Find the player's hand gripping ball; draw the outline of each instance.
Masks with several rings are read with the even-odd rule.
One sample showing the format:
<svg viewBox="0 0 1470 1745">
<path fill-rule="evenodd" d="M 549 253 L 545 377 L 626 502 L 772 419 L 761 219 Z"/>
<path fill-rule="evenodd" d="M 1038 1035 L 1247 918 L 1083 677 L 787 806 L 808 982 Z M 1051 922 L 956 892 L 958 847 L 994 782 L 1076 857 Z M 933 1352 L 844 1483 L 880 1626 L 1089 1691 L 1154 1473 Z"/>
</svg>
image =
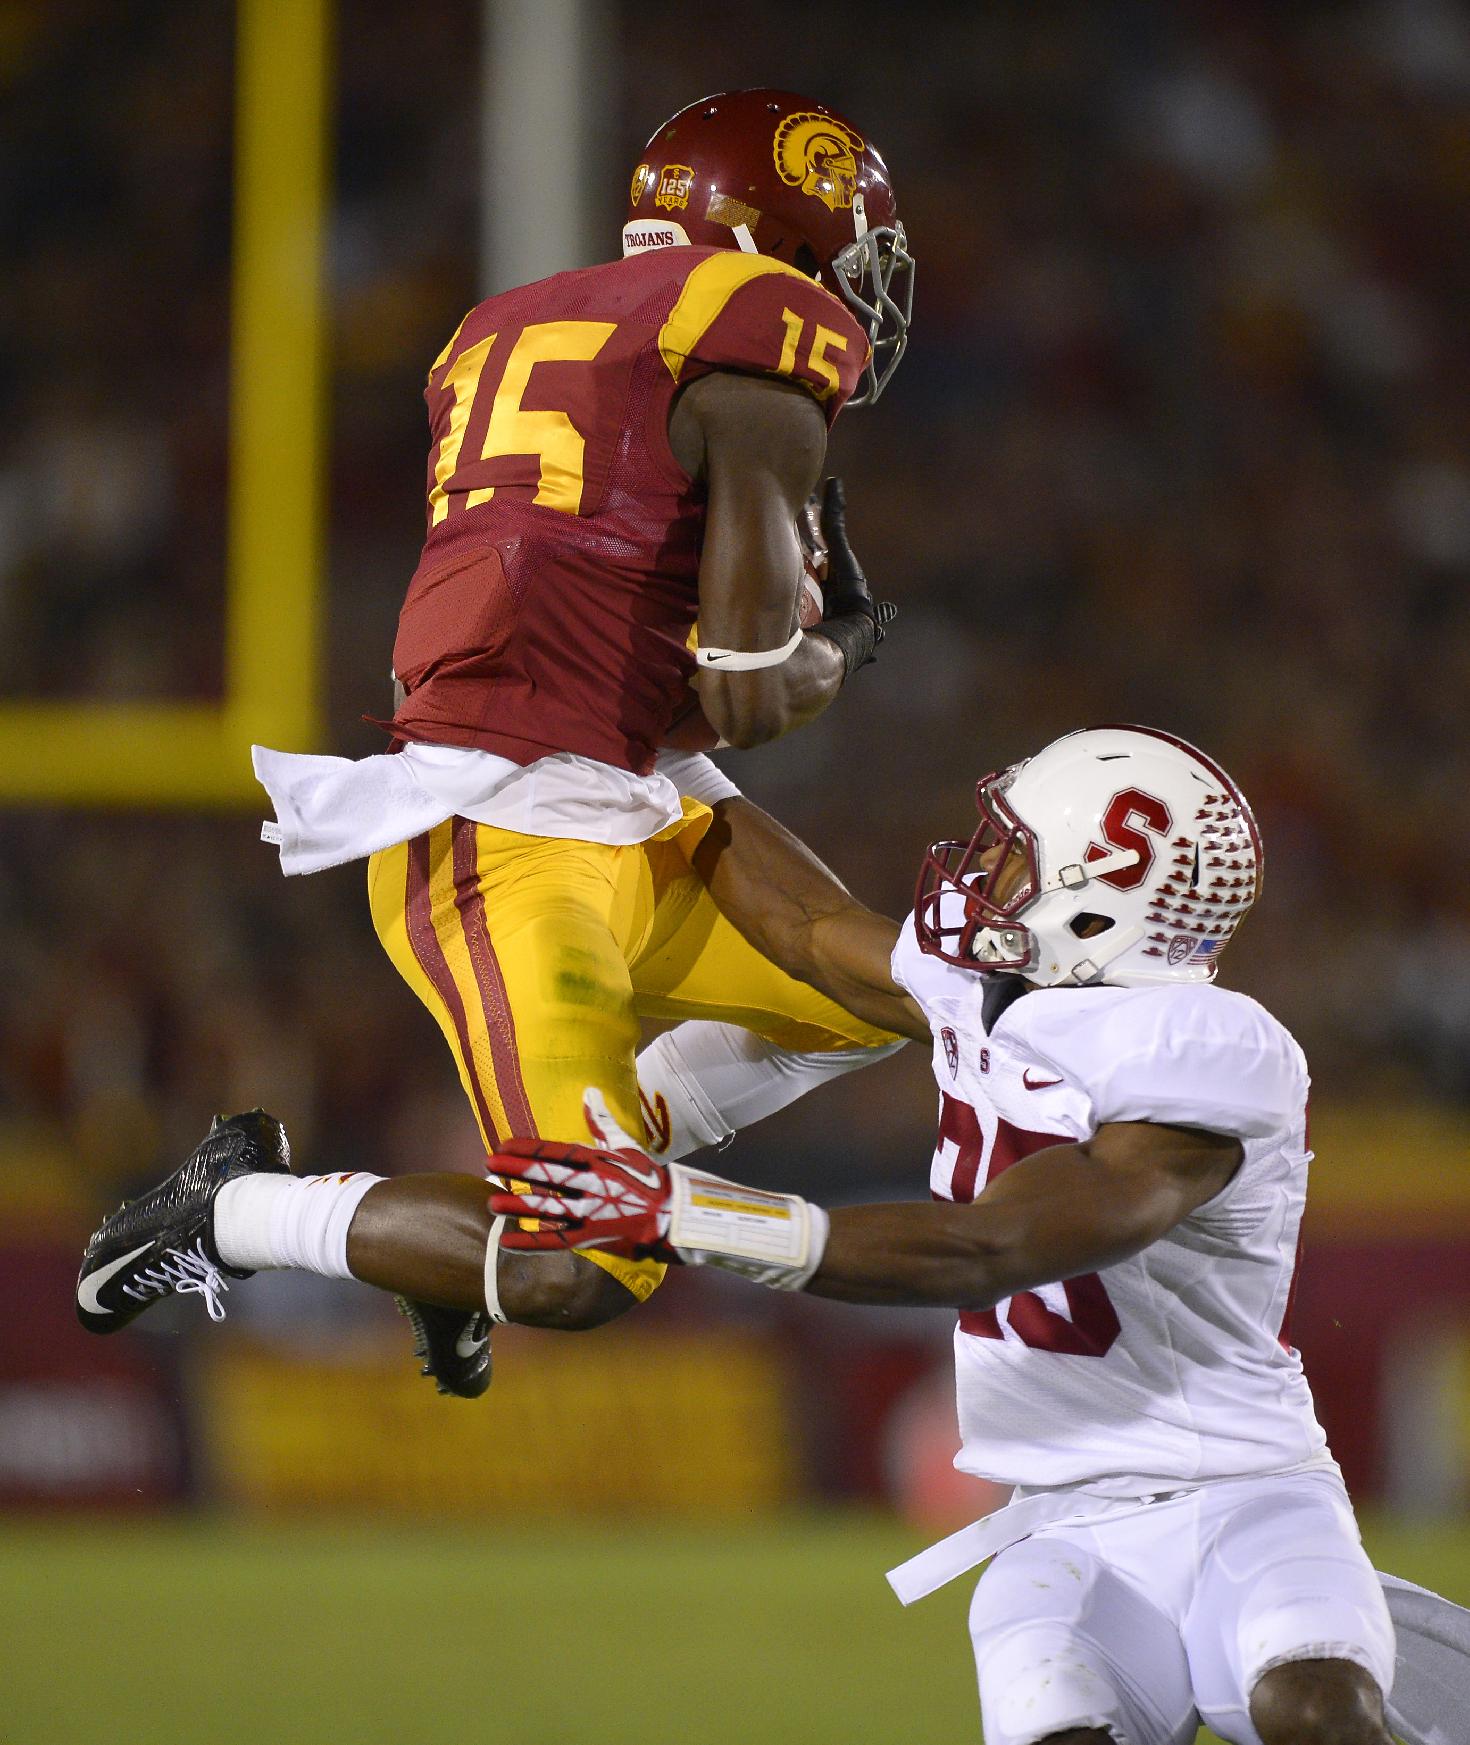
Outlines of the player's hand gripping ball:
<svg viewBox="0 0 1470 1745">
<path fill-rule="evenodd" d="M 889 601 L 876 602 L 847 536 L 845 521 L 845 493 L 841 478 L 832 475 L 823 482 L 819 498 L 818 531 L 823 547 L 822 579 L 824 602 L 822 620 L 832 637 L 843 649 L 849 672 L 871 661 L 897 613 L 897 606 Z M 862 619 L 872 628 L 854 640 L 846 624 L 838 629 L 839 621 Z M 815 496 L 807 506 L 808 514 L 817 500 Z"/>
<path fill-rule="evenodd" d="M 667 1170 L 648 1156 L 614 1119 L 600 1090 L 588 1086 L 583 1099 L 584 1113 L 595 1144 L 558 1143 L 535 1139 L 512 1139 L 491 1156 L 486 1168 L 506 1185 L 489 1196 L 490 1213 L 510 1219 L 501 1236 L 502 1247 L 524 1251 L 593 1247 L 612 1251 L 626 1258 L 678 1261 L 667 1242 L 670 1220 L 670 1178 Z M 535 1218 L 538 1226 L 527 1231 L 519 1221 Z"/>
</svg>

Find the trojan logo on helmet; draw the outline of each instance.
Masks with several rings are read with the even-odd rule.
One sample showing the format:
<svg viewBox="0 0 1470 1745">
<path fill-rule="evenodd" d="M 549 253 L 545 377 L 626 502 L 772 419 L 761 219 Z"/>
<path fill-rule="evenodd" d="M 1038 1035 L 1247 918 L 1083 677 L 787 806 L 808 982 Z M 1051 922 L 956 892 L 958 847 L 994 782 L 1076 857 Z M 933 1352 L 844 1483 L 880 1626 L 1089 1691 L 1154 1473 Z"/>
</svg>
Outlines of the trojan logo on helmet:
<svg viewBox="0 0 1470 1745">
<path fill-rule="evenodd" d="M 864 150 L 864 140 L 830 117 L 808 111 L 787 116 L 776 129 L 773 144 L 774 161 L 783 181 L 824 202 L 830 210 L 851 209 L 857 191 L 858 155 Z"/>
<path fill-rule="evenodd" d="M 887 166 L 859 129 L 826 105 L 792 92 L 758 88 L 712 95 L 678 112 L 655 133 L 641 153 L 623 234 L 625 254 L 686 244 L 766 255 L 798 268 L 848 305 L 868 335 L 871 353 L 862 382 L 848 405 L 868 404 L 882 392 L 904 352 L 911 315 L 914 269 Z"/>
</svg>

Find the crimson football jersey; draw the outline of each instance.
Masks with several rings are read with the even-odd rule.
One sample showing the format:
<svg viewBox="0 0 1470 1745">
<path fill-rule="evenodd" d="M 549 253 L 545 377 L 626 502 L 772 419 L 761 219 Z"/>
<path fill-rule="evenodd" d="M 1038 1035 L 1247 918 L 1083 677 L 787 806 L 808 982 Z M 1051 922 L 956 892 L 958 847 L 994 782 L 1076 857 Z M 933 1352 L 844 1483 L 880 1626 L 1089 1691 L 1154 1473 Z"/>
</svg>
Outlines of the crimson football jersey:
<svg viewBox="0 0 1470 1745">
<path fill-rule="evenodd" d="M 674 716 L 688 705 L 705 490 L 679 467 L 668 444 L 668 417 L 676 392 L 699 376 L 720 369 L 764 374 L 804 384 L 832 420 L 854 390 L 868 356 L 867 338 L 843 304 L 805 275 L 769 257 L 709 248 L 669 247 L 554 277 L 491 298 L 471 311 L 432 368 L 426 390 L 433 440 L 428 469 L 428 536 L 399 619 L 393 666 L 407 693 L 390 726 L 397 739 L 483 748 L 522 764 L 561 750 L 646 774 Z"/>
</svg>

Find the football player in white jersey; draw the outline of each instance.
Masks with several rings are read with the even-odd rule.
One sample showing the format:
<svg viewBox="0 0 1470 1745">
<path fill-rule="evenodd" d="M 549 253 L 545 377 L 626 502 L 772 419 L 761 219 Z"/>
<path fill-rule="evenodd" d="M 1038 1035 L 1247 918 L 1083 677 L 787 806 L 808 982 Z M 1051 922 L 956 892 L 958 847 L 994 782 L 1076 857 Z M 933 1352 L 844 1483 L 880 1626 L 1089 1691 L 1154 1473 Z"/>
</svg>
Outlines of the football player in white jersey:
<svg viewBox="0 0 1470 1745">
<path fill-rule="evenodd" d="M 954 1306 L 962 1469 L 1017 1487 L 1009 1506 L 893 1572 L 901 1598 L 913 1599 L 993 1555 L 970 1610 L 986 1745 L 1188 1745 L 1201 1719 L 1235 1745 L 1391 1745 L 1384 1709 L 1395 1671 L 1394 1627 L 1286 1330 L 1307 1172 L 1305 1059 L 1289 1033 L 1251 998 L 1213 986 L 1218 956 L 1258 892 L 1263 858 L 1256 825 L 1238 788 L 1214 762 L 1172 736 L 1137 727 L 1077 732 L 978 784 L 979 829 L 929 850 L 913 915 L 899 930 L 775 852 L 765 888 L 724 893 L 753 940 L 850 1007 L 898 1032 L 931 1040 L 942 1111 L 928 1203 L 823 1209 L 647 1157 L 588 1093 L 597 1148 L 518 1140 L 492 1160 L 524 1196 L 491 1196 L 510 1248 L 566 1244 L 724 1267 L 772 1285 L 865 1304 Z M 1450 1742 L 1450 1714 L 1403 1718 L 1388 1715 L 1411 1738 Z"/>
</svg>

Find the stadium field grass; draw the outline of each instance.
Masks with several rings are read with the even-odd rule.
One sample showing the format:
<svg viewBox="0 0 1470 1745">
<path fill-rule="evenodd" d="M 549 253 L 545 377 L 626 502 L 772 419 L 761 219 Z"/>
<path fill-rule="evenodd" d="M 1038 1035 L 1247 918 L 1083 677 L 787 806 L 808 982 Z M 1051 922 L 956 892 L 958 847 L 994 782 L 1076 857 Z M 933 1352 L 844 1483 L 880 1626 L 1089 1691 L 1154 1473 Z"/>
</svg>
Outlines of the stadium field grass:
<svg viewBox="0 0 1470 1745">
<path fill-rule="evenodd" d="M 608 1525 L 418 1530 L 351 1525 L 11 1523 L 0 1529 L 0 1733 L 4 1745 L 77 1745 L 101 1738 L 169 1745 L 581 1745 L 978 1745 L 978 1723 L 964 1619 L 964 1582 L 905 1612 L 892 1598 L 881 1574 L 923 1540 L 880 1516 L 806 1515 L 742 1526 Z M 1470 1602 L 1470 1526 L 1399 1527 L 1371 1522 L 1368 1543 L 1380 1566 Z"/>
</svg>

